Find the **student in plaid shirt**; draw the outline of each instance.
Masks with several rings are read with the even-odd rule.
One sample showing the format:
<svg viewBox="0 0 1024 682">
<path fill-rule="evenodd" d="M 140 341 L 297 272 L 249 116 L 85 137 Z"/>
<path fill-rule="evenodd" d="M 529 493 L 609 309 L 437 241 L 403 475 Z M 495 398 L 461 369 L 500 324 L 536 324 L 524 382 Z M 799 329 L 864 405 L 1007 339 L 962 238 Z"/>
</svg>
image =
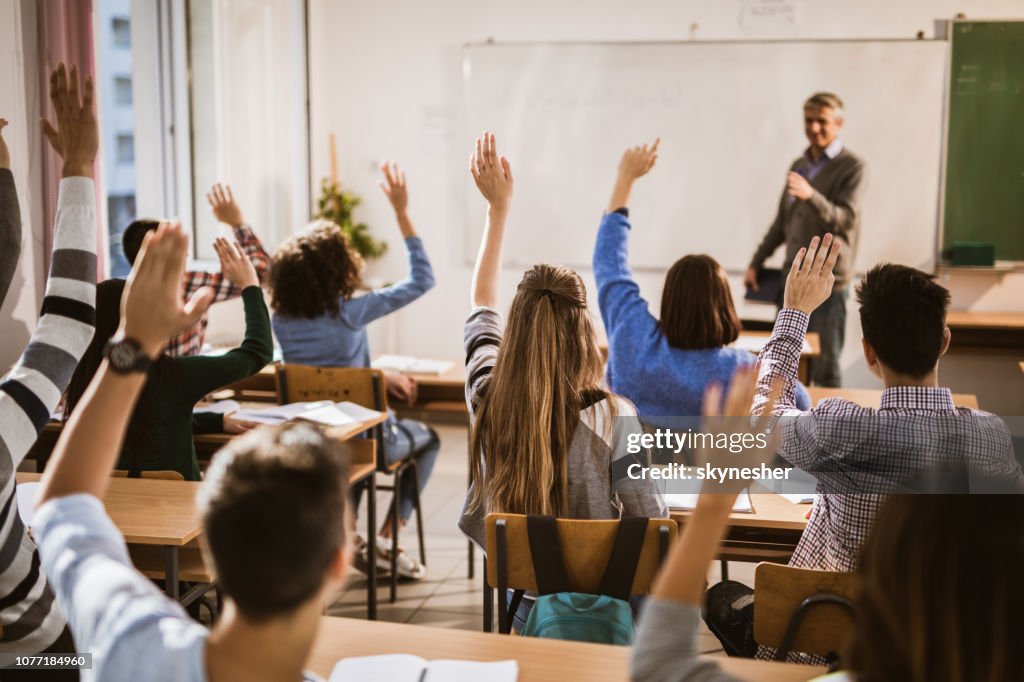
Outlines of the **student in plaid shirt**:
<svg viewBox="0 0 1024 682">
<path fill-rule="evenodd" d="M 866 408 L 841 398 L 828 399 L 806 413 L 796 409 L 794 399 L 798 361 L 810 314 L 830 296 L 840 244 L 829 235 L 811 240 L 809 248 L 799 250 L 786 282 L 784 307 L 761 354 L 758 387 L 751 414 L 758 415 L 765 409 L 773 385 L 781 380 L 785 386 L 772 414 L 791 418 L 778 423 L 783 432 L 779 454 L 791 464 L 815 476 L 819 495 L 789 565 L 837 571 L 854 571 L 860 549 L 886 493 L 907 489 L 936 470 L 951 469 L 994 476 L 1021 490 L 1024 482 L 1006 425 L 995 416 L 954 406 L 950 389 L 938 387 L 938 359 L 947 350 L 951 336 L 945 320 L 950 298 L 948 291 L 936 283 L 933 276 L 905 266 L 884 263 L 870 270 L 857 288 L 865 359 L 870 370 L 885 383 L 880 409 Z M 775 651 L 757 645 L 752 636 L 753 590 L 739 583 L 724 581 L 708 590 L 705 620 L 730 654 L 771 658 Z M 793 660 L 824 663 L 798 654 Z"/>
<path fill-rule="evenodd" d="M 232 194 L 230 186 L 217 183 L 213 185 L 207 197 L 215 217 L 221 222 L 231 226 L 239 246 L 254 265 L 261 284 L 265 281 L 270 259 L 261 242 L 249 225 L 245 223 L 242 213 Z M 211 287 L 215 293 L 213 302 L 220 302 L 239 297 L 242 291 L 219 272 L 195 271 L 186 271 L 183 279 L 184 287 L 183 296 L 186 301 L 202 287 Z M 199 321 L 169 342 L 165 352 L 172 357 L 194 356 L 200 353 L 204 340 L 208 319 L 205 313 Z M 126 229 L 123 238 L 124 252 L 129 263 L 133 265 L 146 232 L 155 231 L 159 224 L 158 220 L 143 219 L 132 222 Z"/>
</svg>

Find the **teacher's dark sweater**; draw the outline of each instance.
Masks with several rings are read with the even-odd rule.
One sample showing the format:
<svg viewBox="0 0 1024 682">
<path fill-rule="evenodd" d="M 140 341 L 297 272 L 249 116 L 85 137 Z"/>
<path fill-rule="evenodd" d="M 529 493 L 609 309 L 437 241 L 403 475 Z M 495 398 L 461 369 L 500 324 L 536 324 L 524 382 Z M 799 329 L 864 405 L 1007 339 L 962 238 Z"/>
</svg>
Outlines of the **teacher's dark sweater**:
<svg viewBox="0 0 1024 682">
<path fill-rule="evenodd" d="M 831 233 L 844 243 L 835 270 L 835 290 L 842 290 L 849 284 L 859 228 L 861 188 L 865 165 L 859 157 L 844 148 L 809 181 L 816 192 L 809 200 L 792 199 L 784 189 L 780 199 L 776 216 L 750 263 L 751 268 L 760 268 L 764 262 L 780 245 L 785 244 L 786 250 L 783 272 L 788 271 L 799 249 L 808 245 L 812 237 Z M 802 154 L 789 169 L 807 177 L 808 158 Z"/>
</svg>

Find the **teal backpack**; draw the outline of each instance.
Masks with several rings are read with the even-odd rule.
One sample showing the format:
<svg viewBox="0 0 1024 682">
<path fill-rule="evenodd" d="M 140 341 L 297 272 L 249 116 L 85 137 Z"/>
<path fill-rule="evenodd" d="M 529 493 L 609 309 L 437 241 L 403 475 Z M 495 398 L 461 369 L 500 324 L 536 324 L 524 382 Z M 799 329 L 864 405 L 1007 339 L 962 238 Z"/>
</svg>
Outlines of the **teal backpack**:
<svg viewBox="0 0 1024 682">
<path fill-rule="evenodd" d="M 648 519 L 641 517 L 622 518 L 619 524 L 612 552 L 596 595 L 569 591 L 569 580 L 554 516 L 527 516 L 528 535 L 539 592 L 521 634 L 526 636 L 621 645 L 630 645 L 633 639 L 634 625 L 632 609 L 628 600 L 645 538 Z M 517 606 L 522 595 L 517 591 L 512 600 Z"/>
</svg>

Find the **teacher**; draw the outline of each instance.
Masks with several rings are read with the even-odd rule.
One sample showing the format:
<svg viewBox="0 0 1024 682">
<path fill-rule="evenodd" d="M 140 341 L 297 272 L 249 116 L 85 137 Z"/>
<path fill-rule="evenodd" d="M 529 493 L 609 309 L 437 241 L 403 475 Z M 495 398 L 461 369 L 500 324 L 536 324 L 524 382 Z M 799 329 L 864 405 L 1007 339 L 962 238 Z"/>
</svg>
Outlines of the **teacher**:
<svg viewBox="0 0 1024 682">
<path fill-rule="evenodd" d="M 758 270 L 780 245 L 785 244 L 786 253 L 782 271 L 787 273 L 796 254 L 813 237 L 831 233 L 843 243 L 834 272 L 835 284 L 831 297 L 811 315 L 808 330 L 819 334 L 822 354 L 812 362 L 810 378 L 817 386 L 836 387 L 841 385 L 840 357 L 844 341 L 846 306 L 858 225 L 860 189 L 865 167 L 861 159 L 845 147 L 838 135 L 844 123 L 843 103 L 836 94 L 823 92 L 812 95 L 804 104 L 804 130 L 810 145 L 791 165 L 776 216 L 751 261 L 744 278 L 744 285 L 758 291 Z M 781 307 L 782 295 L 780 291 L 778 303 Z"/>
</svg>

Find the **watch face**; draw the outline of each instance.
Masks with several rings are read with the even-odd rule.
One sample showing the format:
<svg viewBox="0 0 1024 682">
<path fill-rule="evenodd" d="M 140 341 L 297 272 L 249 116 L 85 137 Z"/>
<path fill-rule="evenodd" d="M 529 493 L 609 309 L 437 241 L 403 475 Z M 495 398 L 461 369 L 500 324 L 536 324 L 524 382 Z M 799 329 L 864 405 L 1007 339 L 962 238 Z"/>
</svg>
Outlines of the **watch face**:
<svg viewBox="0 0 1024 682">
<path fill-rule="evenodd" d="M 112 340 L 107 346 L 105 354 L 114 370 L 121 373 L 127 373 L 146 370 L 150 363 L 149 359 L 142 351 L 140 346 L 131 339 L 124 338 L 116 341 Z"/>
<path fill-rule="evenodd" d="M 134 363 L 136 356 L 135 349 L 128 345 L 122 342 L 112 346 L 109 356 L 110 361 L 118 368 L 125 369 L 130 368 Z"/>
</svg>

